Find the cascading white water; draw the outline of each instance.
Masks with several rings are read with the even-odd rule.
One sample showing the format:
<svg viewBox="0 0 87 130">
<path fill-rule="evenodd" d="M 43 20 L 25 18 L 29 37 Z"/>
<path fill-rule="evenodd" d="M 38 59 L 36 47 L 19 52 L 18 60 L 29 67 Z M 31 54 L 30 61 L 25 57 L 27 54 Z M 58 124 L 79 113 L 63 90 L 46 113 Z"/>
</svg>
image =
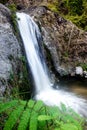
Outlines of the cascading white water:
<svg viewBox="0 0 87 130">
<path fill-rule="evenodd" d="M 36 91 L 38 92 L 42 90 L 43 89 L 50 88 L 50 83 L 47 73 L 46 75 L 46 71 L 44 71 L 44 69 L 46 70 L 45 66 L 42 64 L 41 59 L 39 53 L 39 47 L 38 43 L 37 38 L 40 37 L 40 33 L 38 27 L 34 22 L 29 15 L 22 13 L 17 13 L 17 15 L 20 20 L 18 20 L 19 27 L 21 35 L 24 45 L 26 53 L 27 59 L 31 69 L 34 79 L 36 87 Z M 46 86 L 48 87 L 43 87 Z"/>
<path fill-rule="evenodd" d="M 86 114 L 87 109 L 87 105 L 85 100 L 74 95 L 74 94 L 67 92 L 66 92 L 62 90 L 56 90 L 51 87 L 51 84 L 50 79 L 47 73 L 46 68 L 45 62 L 43 63 L 41 59 L 39 45 L 38 46 L 38 41 L 41 37 L 41 35 L 37 25 L 36 24 L 29 15 L 28 15 L 24 13 L 17 13 L 18 21 L 18 25 L 20 32 L 24 45 L 27 58 L 29 64 L 34 80 L 36 88 L 36 96 L 35 96 L 37 100 L 42 100 L 45 104 L 49 105 L 53 105 L 60 106 L 61 102 L 65 104 L 68 108 L 70 106 L 72 108 L 77 112 L 83 115 L 87 116 L 87 112 Z M 45 59 L 42 56 L 43 60 Z"/>
</svg>

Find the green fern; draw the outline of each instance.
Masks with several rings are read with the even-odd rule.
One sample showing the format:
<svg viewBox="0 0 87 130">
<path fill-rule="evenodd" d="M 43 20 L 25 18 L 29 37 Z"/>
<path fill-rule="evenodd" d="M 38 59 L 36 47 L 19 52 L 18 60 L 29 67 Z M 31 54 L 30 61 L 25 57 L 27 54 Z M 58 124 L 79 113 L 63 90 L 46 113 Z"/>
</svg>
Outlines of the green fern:
<svg viewBox="0 0 87 130">
<path fill-rule="evenodd" d="M 39 101 L 35 104 L 34 109 L 35 111 L 39 111 L 44 105 L 42 101 Z"/>
<path fill-rule="evenodd" d="M 38 112 L 37 114 L 34 110 L 31 114 L 30 122 L 29 126 L 29 130 L 37 130 L 38 120 L 37 121 L 38 117 Z"/>
<path fill-rule="evenodd" d="M 45 121 L 53 119 L 51 116 L 45 115 L 40 115 L 38 118 L 39 121 Z"/>
<path fill-rule="evenodd" d="M 59 118 L 61 115 L 61 110 L 57 107 L 48 107 L 48 111 L 49 115 L 50 115 L 54 118 Z"/>
<path fill-rule="evenodd" d="M 78 130 L 78 127 L 72 124 L 68 123 L 65 124 L 64 123 L 61 127 L 61 130 Z"/>
<path fill-rule="evenodd" d="M 0 107 L 0 113 L 1 113 L 6 110 L 12 107 L 13 107 L 18 104 L 18 100 L 14 100 L 10 101 L 6 103 L 1 104 Z"/>
<path fill-rule="evenodd" d="M 4 113 L 8 115 L 8 119 L 7 119 L 3 130 L 10 130 L 14 129 L 21 130 L 28 130 L 26 129 L 33 130 L 53 130 L 51 129 L 58 130 L 82 130 L 82 126 L 84 122 L 83 118 L 82 118 L 76 113 L 71 109 L 66 108 L 64 104 L 61 105 L 61 109 L 57 107 L 53 107 L 45 106 L 42 101 L 38 101 L 30 100 L 27 102 L 28 101 L 18 100 L 13 100 L 6 103 L 1 103 L 0 110 L 0 112 L 4 114 Z M 7 111 L 9 110 L 10 112 Z"/>
<path fill-rule="evenodd" d="M 29 100 L 28 105 L 29 108 L 32 109 L 34 107 L 35 101 L 31 100 Z"/>
<path fill-rule="evenodd" d="M 9 117 L 5 125 L 4 130 L 12 130 L 12 129 L 16 123 L 22 112 L 24 108 L 25 104 L 24 105 L 20 105 L 14 110 L 13 111 Z M 26 103 L 26 102 L 25 101 L 25 103 Z"/>
<path fill-rule="evenodd" d="M 30 111 L 27 107 L 26 109 L 23 113 L 21 119 L 20 117 L 20 122 L 18 128 L 18 130 L 26 130 L 27 129 L 30 116 L 31 110 Z"/>
</svg>

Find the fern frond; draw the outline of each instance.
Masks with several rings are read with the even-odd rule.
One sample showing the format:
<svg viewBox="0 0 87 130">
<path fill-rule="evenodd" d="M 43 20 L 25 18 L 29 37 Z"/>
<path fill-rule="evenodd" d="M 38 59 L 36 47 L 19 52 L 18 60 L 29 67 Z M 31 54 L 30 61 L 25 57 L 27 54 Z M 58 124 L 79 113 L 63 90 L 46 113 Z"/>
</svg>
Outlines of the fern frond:
<svg viewBox="0 0 87 130">
<path fill-rule="evenodd" d="M 62 118 L 61 118 L 63 122 L 71 123 L 77 126 L 78 127 L 79 127 L 79 123 L 76 119 L 75 121 L 75 118 L 70 115 L 64 115 L 66 116 L 62 116 Z"/>
<path fill-rule="evenodd" d="M 78 130 L 82 130 L 82 126 L 84 123 L 81 117 L 77 116 L 77 112 L 76 114 L 72 109 L 66 108 L 62 103 L 62 109 L 59 108 L 54 106 L 55 107 L 45 106 L 42 101 L 36 101 L 30 100 L 27 102 L 28 101 L 18 100 L 13 100 L 11 101 L 6 103 L 0 104 L 0 112 L 4 112 L 6 109 L 6 113 L 8 118 L 7 120 L 7 117 L 5 122 L 6 122 L 4 126 L 3 125 L 1 126 L 5 128 L 2 130 L 13 130 L 11 129 L 18 130 L 27 130 L 28 127 L 29 129 L 30 130 L 52 130 L 50 129 L 59 130 L 67 130 L 72 128 L 72 130 L 77 130 L 78 127 Z M 8 116 L 9 114 L 9 118 Z M 3 113 L 2 114 L 3 116 Z"/>
<path fill-rule="evenodd" d="M 6 103 L 0 105 L 0 113 L 1 113 L 8 109 L 17 105 L 18 101 L 19 100 L 14 100 L 10 101 Z"/>
<path fill-rule="evenodd" d="M 36 111 L 40 110 L 43 106 L 43 102 L 41 101 L 40 101 L 36 102 L 36 104 L 34 106 L 34 110 Z"/>
<path fill-rule="evenodd" d="M 61 130 L 61 129 L 57 127 L 53 130 Z"/>
<path fill-rule="evenodd" d="M 51 116 L 47 115 L 40 115 L 39 117 L 38 115 L 38 120 L 41 121 L 45 121 L 53 119 Z"/>
<path fill-rule="evenodd" d="M 78 130 L 78 127 L 73 124 L 69 123 L 65 123 L 67 124 L 62 124 L 60 129 L 63 130 Z"/>
<path fill-rule="evenodd" d="M 26 109 L 23 113 L 21 118 L 20 121 L 18 128 L 18 130 L 26 130 L 26 129 L 28 125 L 29 119 L 31 114 L 31 110 L 28 109 L 30 108 L 26 108 Z"/>
<path fill-rule="evenodd" d="M 27 102 L 23 100 L 19 100 L 19 104 L 21 105 L 25 105 Z"/>
<path fill-rule="evenodd" d="M 56 107 L 47 107 L 47 111 L 49 114 L 50 115 L 55 118 L 61 116 L 61 112 L 59 108 L 55 106 Z"/>
<path fill-rule="evenodd" d="M 38 119 L 37 121 L 38 117 L 38 113 L 37 113 L 34 111 L 32 111 L 30 120 L 29 129 L 30 130 L 37 130 L 38 123 Z"/>
<path fill-rule="evenodd" d="M 33 108 L 35 104 L 35 101 L 33 100 L 29 100 L 28 105 L 29 108 Z"/>
<path fill-rule="evenodd" d="M 26 102 L 24 105 L 20 105 L 16 108 L 18 109 L 13 110 L 13 111 L 9 117 L 5 125 L 4 130 L 12 130 L 12 129 L 16 123 L 18 119 L 24 108 L 26 104 Z"/>
</svg>

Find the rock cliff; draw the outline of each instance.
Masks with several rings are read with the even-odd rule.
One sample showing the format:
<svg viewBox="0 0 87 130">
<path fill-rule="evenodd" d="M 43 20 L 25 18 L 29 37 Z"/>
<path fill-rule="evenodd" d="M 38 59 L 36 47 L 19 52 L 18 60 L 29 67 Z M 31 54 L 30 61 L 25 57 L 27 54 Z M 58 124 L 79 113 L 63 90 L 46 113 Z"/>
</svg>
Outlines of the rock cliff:
<svg viewBox="0 0 87 130">
<path fill-rule="evenodd" d="M 8 82 L 8 81 L 10 77 L 11 72 L 12 74 L 13 68 L 16 72 L 18 66 L 17 61 L 17 60 L 21 55 L 20 47 L 16 37 L 13 32 L 12 26 L 10 22 L 10 17 L 11 15 L 10 10 L 1 4 L 0 5 L 0 96 L 2 96 L 7 88 L 8 90 L 10 86 Z"/>
<path fill-rule="evenodd" d="M 45 46 L 49 51 L 48 53 L 50 52 L 50 56 L 47 54 L 48 59 L 47 59 L 49 62 L 49 56 L 53 62 L 53 64 L 57 72 L 61 75 L 66 75 L 70 74 L 70 75 L 74 76 L 76 72 L 76 67 L 78 66 L 82 66 L 83 70 L 84 71 L 85 71 L 87 64 L 87 32 L 84 31 L 80 29 L 76 26 L 70 21 L 65 20 L 65 19 L 56 13 L 53 12 L 46 7 L 44 6 L 40 7 L 37 7 L 29 8 L 27 11 L 33 18 L 38 24 L 41 30 L 42 35 L 43 39 L 43 42 Z M 83 75 L 85 75 L 84 73 Z"/>
</svg>

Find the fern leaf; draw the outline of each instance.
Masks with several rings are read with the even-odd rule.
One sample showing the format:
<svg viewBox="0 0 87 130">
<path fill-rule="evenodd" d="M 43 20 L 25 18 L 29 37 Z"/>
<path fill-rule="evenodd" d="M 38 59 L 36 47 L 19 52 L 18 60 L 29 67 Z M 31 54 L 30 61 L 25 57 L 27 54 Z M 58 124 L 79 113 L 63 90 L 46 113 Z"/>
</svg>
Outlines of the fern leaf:
<svg viewBox="0 0 87 130">
<path fill-rule="evenodd" d="M 38 120 L 41 121 L 51 120 L 53 118 L 51 116 L 45 115 L 40 115 L 39 117 L 38 115 Z"/>
<path fill-rule="evenodd" d="M 31 110 L 28 109 L 30 108 L 26 108 L 26 110 L 24 111 L 20 120 L 20 123 L 18 127 L 18 130 L 26 130 L 26 128 L 27 128 L 30 116 Z"/>
<path fill-rule="evenodd" d="M 35 103 L 35 101 L 33 100 L 29 100 L 28 105 L 29 108 L 33 108 Z"/>
<path fill-rule="evenodd" d="M 27 102 L 23 100 L 19 100 L 20 105 L 25 105 L 26 103 Z"/>
<path fill-rule="evenodd" d="M 61 127 L 62 130 L 78 130 L 78 127 L 73 124 L 68 123 L 70 124 L 68 124 L 67 122 L 65 125 L 64 123 Z"/>
<path fill-rule="evenodd" d="M 53 130 L 62 130 L 60 128 L 56 128 Z"/>
<path fill-rule="evenodd" d="M 55 106 L 53 107 L 47 107 L 47 110 L 49 114 L 50 115 L 55 118 L 56 117 L 57 117 L 61 116 L 61 112 L 59 108 Z"/>
<path fill-rule="evenodd" d="M 4 130 L 12 130 L 12 129 L 16 123 L 18 119 L 24 108 L 25 104 L 23 105 L 19 105 L 17 109 L 13 110 L 13 111 L 9 117 L 5 125 Z"/>
<path fill-rule="evenodd" d="M 76 118 L 82 119 L 80 115 L 77 113 L 71 108 L 67 108 L 68 113 L 71 113 L 69 114 Z"/>
<path fill-rule="evenodd" d="M 63 117 L 62 118 L 63 121 L 68 123 L 72 123 L 78 127 L 79 127 L 79 123 L 76 119 L 75 121 L 75 117 L 74 119 L 71 115 L 66 115 Z"/>
<path fill-rule="evenodd" d="M 15 106 L 16 104 L 17 106 L 18 101 L 16 100 L 12 100 L 12 101 L 5 103 L 1 104 L 0 107 L 0 113 L 1 113 L 10 108 Z"/>
<path fill-rule="evenodd" d="M 34 111 L 32 111 L 30 120 L 29 129 L 30 130 L 37 130 L 37 124 L 38 126 L 37 122 L 38 123 L 37 117 L 38 119 L 38 113 L 37 113 Z"/>
<path fill-rule="evenodd" d="M 61 108 L 62 112 L 66 112 L 67 111 L 66 107 L 62 102 L 61 104 Z"/>
<path fill-rule="evenodd" d="M 35 105 L 34 106 L 34 110 L 37 111 L 41 109 L 43 105 L 43 102 L 41 101 L 37 101 Z"/>
<path fill-rule="evenodd" d="M 45 115 L 46 113 L 46 106 L 43 106 L 39 112 L 39 115 Z"/>
</svg>

